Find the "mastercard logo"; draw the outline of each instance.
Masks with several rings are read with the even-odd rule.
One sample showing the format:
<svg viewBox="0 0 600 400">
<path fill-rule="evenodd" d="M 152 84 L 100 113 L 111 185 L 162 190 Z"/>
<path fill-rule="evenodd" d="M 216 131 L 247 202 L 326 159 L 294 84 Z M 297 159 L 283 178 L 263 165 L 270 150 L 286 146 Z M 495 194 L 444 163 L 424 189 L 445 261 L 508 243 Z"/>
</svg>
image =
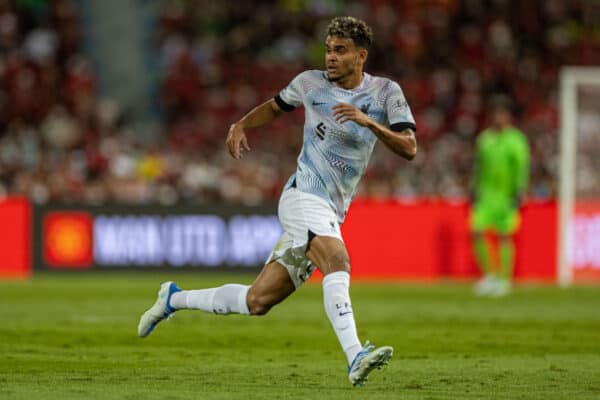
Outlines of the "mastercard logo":
<svg viewBox="0 0 600 400">
<path fill-rule="evenodd" d="M 43 222 L 43 236 L 44 258 L 46 263 L 53 268 L 87 268 L 91 266 L 93 254 L 92 221 L 92 216 L 84 212 L 51 212 L 46 215 Z"/>
</svg>

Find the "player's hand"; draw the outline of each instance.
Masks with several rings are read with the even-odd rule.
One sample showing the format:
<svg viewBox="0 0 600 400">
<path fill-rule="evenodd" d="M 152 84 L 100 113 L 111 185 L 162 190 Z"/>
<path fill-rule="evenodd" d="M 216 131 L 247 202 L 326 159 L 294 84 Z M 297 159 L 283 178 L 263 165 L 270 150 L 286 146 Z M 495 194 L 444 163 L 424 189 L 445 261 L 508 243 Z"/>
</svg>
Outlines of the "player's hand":
<svg viewBox="0 0 600 400">
<path fill-rule="evenodd" d="M 369 117 L 353 105 L 345 103 L 337 103 L 333 108 L 333 116 L 336 121 L 341 124 L 348 121 L 352 121 L 362 126 L 367 126 L 370 121 Z"/>
<path fill-rule="evenodd" d="M 244 130 L 242 126 L 238 124 L 232 124 L 230 128 L 227 136 L 226 143 L 228 150 L 230 154 L 233 158 L 238 159 L 242 158 L 243 151 L 250 151 L 250 150 Z"/>
<path fill-rule="evenodd" d="M 519 207 L 520 209 L 523 204 L 524 198 L 524 195 L 522 194 L 515 194 L 513 198 L 513 206 L 518 209 Z"/>
<path fill-rule="evenodd" d="M 469 203 L 473 204 L 477 202 L 478 198 L 477 194 L 472 190 L 471 189 L 468 193 L 467 198 Z"/>
</svg>

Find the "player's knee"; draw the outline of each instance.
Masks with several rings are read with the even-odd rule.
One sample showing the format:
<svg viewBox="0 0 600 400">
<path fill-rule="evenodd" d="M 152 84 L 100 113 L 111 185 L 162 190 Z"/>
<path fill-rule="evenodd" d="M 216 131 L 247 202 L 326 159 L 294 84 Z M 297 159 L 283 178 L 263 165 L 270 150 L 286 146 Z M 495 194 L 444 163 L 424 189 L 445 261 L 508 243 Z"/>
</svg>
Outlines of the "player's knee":
<svg viewBox="0 0 600 400">
<path fill-rule="evenodd" d="M 473 239 L 477 239 L 483 237 L 484 237 L 484 233 L 481 231 L 477 230 L 473 230 L 472 232 L 471 230 L 471 238 Z"/>
<path fill-rule="evenodd" d="M 248 309 L 251 315 L 258 315 L 256 316 L 264 315 L 268 313 L 272 306 L 268 300 L 266 296 L 259 295 L 249 291 L 247 297 L 247 303 Z"/>
<path fill-rule="evenodd" d="M 333 252 L 328 258 L 329 271 L 334 272 L 341 271 L 350 272 L 350 261 L 348 255 L 344 252 Z"/>
</svg>

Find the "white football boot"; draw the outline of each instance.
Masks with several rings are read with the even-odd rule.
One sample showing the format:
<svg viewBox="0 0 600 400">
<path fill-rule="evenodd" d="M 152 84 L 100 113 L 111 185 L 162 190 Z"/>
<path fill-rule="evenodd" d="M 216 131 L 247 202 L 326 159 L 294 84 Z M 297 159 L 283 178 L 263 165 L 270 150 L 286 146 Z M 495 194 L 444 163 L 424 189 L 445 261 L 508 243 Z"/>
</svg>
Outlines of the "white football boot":
<svg viewBox="0 0 600 400">
<path fill-rule="evenodd" d="M 375 349 L 375 346 L 369 344 L 368 340 L 364 347 L 356 356 L 348 368 L 348 377 L 351 384 L 355 386 L 363 387 L 368 378 L 369 373 L 375 368 L 379 369 L 388 363 L 393 354 L 393 348 L 389 346 L 383 346 Z"/>
<path fill-rule="evenodd" d="M 496 286 L 497 282 L 497 278 L 492 274 L 488 274 L 483 277 L 477 281 L 474 287 L 474 291 L 477 296 L 486 296 L 491 294 L 494 290 Z"/>
<path fill-rule="evenodd" d="M 498 280 L 497 280 L 494 287 L 489 294 L 493 297 L 502 297 L 506 296 L 511 293 L 512 286 L 511 282 L 507 279 L 500 279 Z"/>
<path fill-rule="evenodd" d="M 146 311 L 141 317 L 138 326 L 138 335 L 141 337 L 145 337 L 149 335 L 160 321 L 170 318 L 176 310 L 170 306 L 170 301 L 172 294 L 182 290 L 173 282 L 169 281 L 161 284 L 156 301 L 153 306 Z"/>
</svg>

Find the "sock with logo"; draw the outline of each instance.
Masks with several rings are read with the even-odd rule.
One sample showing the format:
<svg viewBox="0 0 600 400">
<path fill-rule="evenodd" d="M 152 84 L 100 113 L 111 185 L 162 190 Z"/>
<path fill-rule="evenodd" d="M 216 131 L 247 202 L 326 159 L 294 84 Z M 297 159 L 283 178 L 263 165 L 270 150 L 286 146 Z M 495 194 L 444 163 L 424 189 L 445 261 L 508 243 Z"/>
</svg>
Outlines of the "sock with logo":
<svg viewBox="0 0 600 400">
<path fill-rule="evenodd" d="M 250 286 L 237 284 L 228 284 L 220 287 L 206 289 L 181 291 L 173 294 L 170 300 L 170 306 L 176 309 L 197 309 L 218 314 L 231 314 L 233 313 L 250 315 L 247 304 L 246 297 Z"/>
<path fill-rule="evenodd" d="M 342 271 L 338 271 L 329 274 L 324 277 L 322 282 L 323 290 L 325 311 L 334 329 L 341 346 L 345 353 L 349 364 L 350 365 L 362 347 L 358 338 L 349 292 L 350 276 L 348 272 Z"/>
</svg>

